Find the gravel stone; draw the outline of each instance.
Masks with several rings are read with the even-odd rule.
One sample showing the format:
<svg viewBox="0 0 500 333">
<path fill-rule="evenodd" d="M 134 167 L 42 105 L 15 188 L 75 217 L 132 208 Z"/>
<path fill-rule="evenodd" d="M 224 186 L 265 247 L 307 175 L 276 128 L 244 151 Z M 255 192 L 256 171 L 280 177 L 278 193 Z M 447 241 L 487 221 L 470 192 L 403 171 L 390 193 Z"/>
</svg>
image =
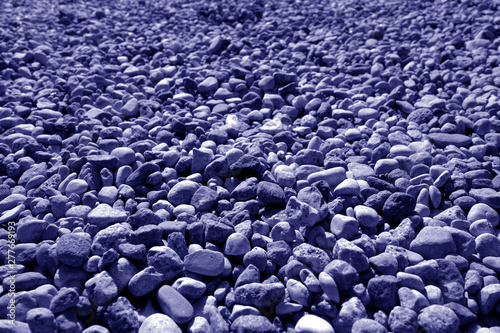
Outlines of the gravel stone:
<svg viewBox="0 0 500 333">
<path fill-rule="evenodd" d="M 194 310 L 190 302 L 181 294 L 175 289 L 170 286 L 164 284 L 157 292 L 157 300 L 163 312 L 171 318 L 178 324 L 183 324 L 188 322 L 192 318 L 194 314 Z"/>
<path fill-rule="evenodd" d="M 441 305 L 432 305 L 427 307 L 420 312 L 418 316 L 418 322 L 420 326 L 427 332 L 457 332 L 459 327 L 459 319 L 455 313 L 450 309 Z"/>
</svg>

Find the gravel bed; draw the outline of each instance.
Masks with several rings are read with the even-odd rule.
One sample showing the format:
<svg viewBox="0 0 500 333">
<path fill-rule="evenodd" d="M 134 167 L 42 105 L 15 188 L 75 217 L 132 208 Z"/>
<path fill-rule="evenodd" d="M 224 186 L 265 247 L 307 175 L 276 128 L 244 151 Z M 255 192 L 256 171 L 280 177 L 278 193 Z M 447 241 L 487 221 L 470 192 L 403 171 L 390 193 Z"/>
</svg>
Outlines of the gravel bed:
<svg viewBox="0 0 500 333">
<path fill-rule="evenodd" d="M 401 0 L 266 1 L 96 0 L 4 0 L 0 2 L 0 288 L 0 333 L 157 333 L 333 333 L 500 332 L 500 1 L 472 0 L 405 1 Z"/>
</svg>

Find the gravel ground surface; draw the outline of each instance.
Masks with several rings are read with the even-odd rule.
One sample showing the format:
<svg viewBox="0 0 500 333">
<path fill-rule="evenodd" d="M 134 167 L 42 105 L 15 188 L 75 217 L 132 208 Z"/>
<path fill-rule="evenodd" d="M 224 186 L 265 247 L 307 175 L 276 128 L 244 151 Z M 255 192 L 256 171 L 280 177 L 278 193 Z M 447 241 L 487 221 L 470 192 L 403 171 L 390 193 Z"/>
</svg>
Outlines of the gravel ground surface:
<svg viewBox="0 0 500 333">
<path fill-rule="evenodd" d="M 171 333 L 267 333 L 500 332 L 500 65 L 500 0 L 377 1 L 293 1 L 39 0 L 3 0 L 0 4 L 0 276 L 0 332 Z"/>
</svg>

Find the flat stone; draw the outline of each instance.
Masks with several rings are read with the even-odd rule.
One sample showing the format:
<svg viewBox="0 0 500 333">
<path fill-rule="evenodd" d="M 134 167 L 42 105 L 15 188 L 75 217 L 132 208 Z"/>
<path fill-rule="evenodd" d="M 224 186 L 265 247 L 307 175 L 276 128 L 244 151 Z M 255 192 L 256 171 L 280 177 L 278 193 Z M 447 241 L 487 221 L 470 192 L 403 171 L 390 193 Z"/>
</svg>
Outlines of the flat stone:
<svg viewBox="0 0 500 333">
<path fill-rule="evenodd" d="M 58 292 L 52 299 L 49 308 L 54 314 L 60 313 L 70 308 L 74 307 L 78 304 L 79 300 L 79 295 L 77 291 L 73 288 L 62 287 Z"/>
<path fill-rule="evenodd" d="M 467 147 L 471 145 L 472 141 L 470 137 L 462 134 L 458 134 L 454 133 L 453 134 L 447 133 L 431 133 L 427 135 L 431 141 L 439 148 L 444 148 L 449 145 L 453 145 L 457 147 Z"/>
<path fill-rule="evenodd" d="M 353 179 L 345 179 L 345 180 L 341 182 L 338 186 L 336 186 L 333 192 L 334 196 L 358 196 L 360 193 L 360 187 L 357 181 Z"/>
<path fill-rule="evenodd" d="M 104 204 L 100 204 L 89 213 L 87 217 L 87 223 L 95 225 L 102 229 L 107 228 L 107 227 L 117 223 L 125 222 L 128 216 L 126 212 L 124 211 L 113 208 L 107 204 L 102 203 Z"/>
<path fill-rule="evenodd" d="M 456 252 L 456 245 L 450 232 L 442 227 L 426 226 L 419 232 L 417 236 L 410 244 L 410 250 L 422 255 L 426 259 L 444 258 L 448 254 Z"/>
<path fill-rule="evenodd" d="M 283 189 L 278 184 L 266 181 L 260 181 L 257 186 L 257 198 L 265 205 L 275 204 L 279 204 L 284 202 L 285 196 Z"/>
<path fill-rule="evenodd" d="M 477 200 L 477 202 L 485 204 L 489 206 L 494 209 L 499 209 L 500 207 L 500 194 L 496 191 L 494 189 L 488 188 L 480 188 L 476 189 L 472 189 L 469 191 L 469 195 L 473 198 Z"/>
<path fill-rule="evenodd" d="M 196 191 L 191 198 L 190 205 L 194 207 L 197 212 L 207 211 L 211 210 L 217 201 L 218 196 L 218 192 L 206 186 L 200 186 Z"/>
<path fill-rule="evenodd" d="M 265 333 L 276 333 L 278 332 L 275 326 L 271 323 L 269 319 L 260 315 L 256 315 L 250 314 L 248 315 L 242 315 L 236 318 L 231 325 L 231 332 L 238 333 L 254 332 Z"/>
<path fill-rule="evenodd" d="M 269 307 L 278 304 L 284 300 L 285 296 L 285 288 L 283 284 L 279 283 L 249 283 L 251 284 L 246 284 L 235 289 L 235 300 L 237 304 L 247 305 L 251 305 L 257 307 Z"/>
<path fill-rule="evenodd" d="M 184 258 L 184 264 L 187 271 L 207 276 L 217 276 L 221 274 L 224 269 L 224 257 L 222 253 L 210 250 L 202 249 L 189 254 Z"/>
<path fill-rule="evenodd" d="M 189 301 L 193 302 L 201 297 L 205 292 L 207 287 L 206 284 L 201 281 L 192 278 L 186 277 L 181 277 L 176 280 L 171 286 L 175 289 Z"/>
<path fill-rule="evenodd" d="M 339 303 L 340 301 L 339 291 L 336 283 L 333 277 L 329 274 L 325 272 L 321 272 L 319 275 L 319 282 L 322 290 L 330 300 L 336 303 Z"/>
<path fill-rule="evenodd" d="M 329 184 L 330 188 L 334 188 L 340 184 L 340 183 L 346 179 L 346 172 L 344 168 L 340 167 L 335 167 L 333 168 L 317 172 L 311 174 L 307 177 L 307 181 L 311 184 L 315 183 L 321 180 L 325 180 Z"/>
<path fill-rule="evenodd" d="M 98 168 L 103 169 L 101 168 L 106 168 L 114 170 L 117 166 L 119 161 L 117 157 L 112 155 L 88 155 L 86 158 L 89 163 Z"/>
<path fill-rule="evenodd" d="M 217 90 L 219 83 L 218 85 L 218 80 L 214 77 L 211 76 L 211 77 L 206 78 L 206 79 L 199 83 L 197 88 L 199 92 L 204 93 L 210 92 L 214 92 Z"/>
</svg>

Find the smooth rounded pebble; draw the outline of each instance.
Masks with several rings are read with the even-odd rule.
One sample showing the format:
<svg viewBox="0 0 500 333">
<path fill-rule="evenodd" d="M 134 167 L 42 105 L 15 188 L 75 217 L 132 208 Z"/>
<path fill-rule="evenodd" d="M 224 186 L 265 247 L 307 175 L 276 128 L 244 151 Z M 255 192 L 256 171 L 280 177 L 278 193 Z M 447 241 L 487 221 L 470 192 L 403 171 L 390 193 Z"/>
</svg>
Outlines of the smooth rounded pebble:
<svg viewBox="0 0 500 333">
<path fill-rule="evenodd" d="M 251 246 L 249 240 L 243 234 L 239 233 L 232 233 L 227 239 L 224 248 L 224 254 L 227 255 L 237 256 L 245 254 L 251 250 Z"/>
<path fill-rule="evenodd" d="M 182 333 L 182 331 L 178 325 L 177 325 L 173 319 L 164 314 L 156 313 L 147 317 L 141 325 L 139 329 L 138 333 L 156 333 L 160 332 L 177 333 Z"/>
<path fill-rule="evenodd" d="M 184 258 L 184 263 L 186 270 L 195 273 L 207 276 L 217 276 L 223 272 L 224 268 L 224 257 L 222 253 L 215 251 L 203 249 L 204 250 L 199 250 L 189 254 Z"/>
<path fill-rule="evenodd" d="M 330 323 L 322 318 L 316 316 L 307 314 L 301 318 L 296 324 L 294 329 L 296 333 L 335 333 L 335 331 Z"/>
<path fill-rule="evenodd" d="M 77 179 L 70 181 L 66 187 L 65 192 L 68 196 L 74 193 L 80 195 L 84 193 L 88 190 L 88 184 L 85 180 L 81 179 Z"/>
<path fill-rule="evenodd" d="M 354 211 L 355 217 L 359 223 L 359 225 L 366 227 L 375 227 L 380 221 L 380 217 L 375 209 L 365 206 L 361 205 L 357 205 L 359 206 L 354 207 Z"/>
<path fill-rule="evenodd" d="M 171 318 L 178 324 L 183 324 L 187 322 L 192 318 L 194 314 L 194 310 L 190 302 L 175 289 L 168 285 L 163 285 L 157 292 L 157 300 L 163 312 Z"/>
</svg>

